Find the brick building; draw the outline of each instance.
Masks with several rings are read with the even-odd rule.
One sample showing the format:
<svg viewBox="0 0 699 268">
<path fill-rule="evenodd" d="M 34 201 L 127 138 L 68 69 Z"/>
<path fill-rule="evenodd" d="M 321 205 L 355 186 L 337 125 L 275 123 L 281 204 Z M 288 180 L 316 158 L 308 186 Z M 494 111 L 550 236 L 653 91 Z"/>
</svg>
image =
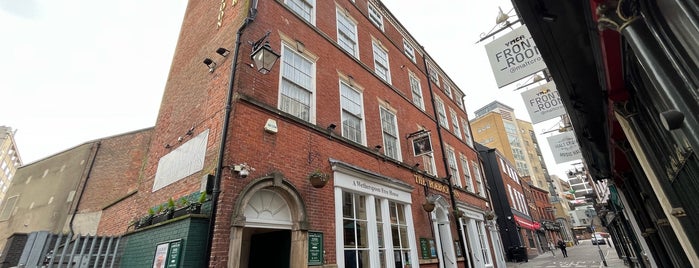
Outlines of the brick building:
<svg viewBox="0 0 699 268">
<path fill-rule="evenodd" d="M 303 267 L 316 264 L 341 267 L 505 267 L 497 230 L 485 216 L 490 210 L 485 178 L 471 136 L 462 92 L 379 1 L 269 1 L 189 2 L 151 142 L 136 189 L 103 210 L 99 234 L 129 233 L 131 237 L 124 254 L 141 254 L 129 259 L 129 266 L 152 262 L 157 246 L 177 238 L 187 250 L 192 248 L 188 234 L 201 239 L 202 230 L 185 226 L 173 238 L 172 221 L 134 232 L 124 223 L 169 200 L 190 196 L 211 187 L 210 206 L 205 259 L 210 267 Z M 260 72 L 250 53 L 266 45 L 281 56 L 272 68 Z M 199 252 L 189 251 L 186 261 Z"/>
</svg>

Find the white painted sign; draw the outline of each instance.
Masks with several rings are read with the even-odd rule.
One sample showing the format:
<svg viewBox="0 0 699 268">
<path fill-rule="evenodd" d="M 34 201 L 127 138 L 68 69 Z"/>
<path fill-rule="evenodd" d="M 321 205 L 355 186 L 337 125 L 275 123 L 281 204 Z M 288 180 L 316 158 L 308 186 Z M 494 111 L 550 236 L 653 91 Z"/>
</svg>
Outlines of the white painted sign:
<svg viewBox="0 0 699 268">
<path fill-rule="evenodd" d="M 406 203 L 411 203 L 412 201 L 410 193 L 382 184 L 366 180 L 348 175 L 343 173 L 335 172 L 333 177 L 335 186 L 337 187 L 346 188 L 355 191 L 377 196 L 388 199 L 400 201 Z"/>
<path fill-rule="evenodd" d="M 546 68 L 544 61 L 526 26 L 522 26 L 513 30 L 490 43 L 485 45 L 486 52 L 488 56 L 498 87 L 503 87 L 532 74 Z"/>
<path fill-rule="evenodd" d="M 555 162 L 558 164 L 581 159 L 582 157 L 579 145 L 573 131 L 569 131 L 553 136 L 547 138 L 550 147 L 554 157 Z"/>
<path fill-rule="evenodd" d="M 530 117 L 533 124 L 539 123 L 566 114 L 566 112 L 554 82 L 553 81 L 526 91 L 521 94 Z"/>
<path fill-rule="evenodd" d="M 171 152 L 160 158 L 157 169 L 152 190 L 154 192 L 164 187 L 203 169 L 205 156 L 208 140 L 208 136 L 209 130 L 207 129 L 183 144 Z"/>
</svg>

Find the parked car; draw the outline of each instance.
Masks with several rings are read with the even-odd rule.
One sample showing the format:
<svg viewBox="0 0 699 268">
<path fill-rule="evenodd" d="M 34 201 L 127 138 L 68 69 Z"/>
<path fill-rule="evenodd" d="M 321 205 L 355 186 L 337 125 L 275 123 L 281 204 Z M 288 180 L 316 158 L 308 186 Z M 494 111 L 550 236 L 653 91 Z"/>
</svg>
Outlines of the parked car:
<svg viewBox="0 0 699 268">
<path fill-rule="evenodd" d="M 605 244 L 606 244 L 606 240 L 605 239 L 601 234 L 596 233 L 592 236 L 591 241 L 592 245 Z"/>
</svg>

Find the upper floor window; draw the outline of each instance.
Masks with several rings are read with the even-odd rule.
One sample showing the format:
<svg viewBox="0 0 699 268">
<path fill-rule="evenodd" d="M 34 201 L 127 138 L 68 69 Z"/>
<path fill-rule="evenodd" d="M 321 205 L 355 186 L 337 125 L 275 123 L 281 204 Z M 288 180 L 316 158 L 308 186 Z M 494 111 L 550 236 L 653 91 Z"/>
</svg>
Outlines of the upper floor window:
<svg viewBox="0 0 699 268">
<path fill-rule="evenodd" d="M 447 96 L 451 99 L 453 98 L 452 93 L 451 87 L 446 81 L 443 86 L 443 90 Z"/>
<path fill-rule="evenodd" d="M 304 19 L 310 23 L 314 24 L 314 8 L 315 0 L 285 0 L 285 4 L 292 10 Z"/>
<path fill-rule="evenodd" d="M 388 57 L 388 53 L 381 45 L 376 42 L 373 42 L 373 50 L 375 69 L 376 74 L 387 82 L 389 83 L 391 82 L 390 75 L 389 61 Z"/>
<path fill-rule="evenodd" d="M 376 7 L 372 6 L 374 5 L 369 4 L 368 7 L 369 17 L 373 24 L 383 31 L 384 30 L 384 26 L 383 17 Z"/>
<path fill-rule="evenodd" d="M 450 113 L 452 121 L 453 128 L 453 132 L 457 137 L 461 139 L 461 130 L 459 124 L 459 120 L 457 115 L 455 111 L 450 107 Z"/>
<path fill-rule="evenodd" d="M 422 94 L 420 80 L 412 73 L 409 74 L 410 85 L 412 93 L 412 95 L 413 103 L 418 106 L 421 110 L 425 110 L 424 104 L 424 100 Z"/>
<path fill-rule="evenodd" d="M 438 86 L 440 86 L 439 77 L 439 75 L 435 67 L 431 65 L 429 65 L 428 70 L 429 76 L 431 81 L 432 81 Z"/>
<path fill-rule="evenodd" d="M 437 98 L 435 98 L 435 102 L 437 106 L 438 118 L 438 120 L 439 124 L 447 129 L 449 129 L 449 124 L 447 120 L 446 112 L 444 103 L 441 99 Z"/>
<path fill-rule="evenodd" d="M 397 160 L 401 160 L 400 147 L 398 136 L 397 122 L 395 114 L 383 107 L 380 107 L 380 113 L 382 129 L 384 148 L 384 152 L 387 156 Z"/>
<path fill-rule="evenodd" d="M 472 160 L 472 164 L 474 176 L 476 183 L 476 187 L 478 192 L 480 196 L 485 196 L 485 190 L 484 185 L 483 178 L 481 175 L 481 171 L 480 166 L 477 162 L 473 161 Z"/>
<path fill-rule="evenodd" d="M 287 46 L 283 45 L 281 72 L 281 83 L 279 103 L 279 109 L 303 120 L 313 122 L 314 120 L 314 109 L 315 96 L 314 98 L 315 63 L 310 61 Z"/>
<path fill-rule="evenodd" d="M 473 147 L 473 142 L 470 130 L 469 122 L 466 120 L 462 118 L 461 120 L 462 124 L 462 128 L 464 136 L 464 138 L 469 146 Z"/>
<path fill-rule="evenodd" d="M 339 46 L 349 53 L 358 58 L 357 37 L 357 25 L 353 19 L 349 17 L 343 12 L 339 8 L 336 12 L 337 18 L 337 34 L 338 42 Z"/>
<path fill-rule="evenodd" d="M 457 90 L 456 90 L 453 92 L 454 96 L 454 100 L 457 104 L 457 105 L 461 110 L 466 111 L 465 109 L 463 97 L 463 94 Z"/>
<path fill-rule="evenodd" d="M 436 170 L 436 166 L 434 157 L 433 153 L 428 153 L 430 154 L 426 154 L 422 155 L 423 159 L 424 171 L 431 175 L 437 175 Z"/>
<path fill-rule="evenodd" d="M 407 40 L 404 39 L 403 42 L 404 48 L 404 52 L 407 57 L 414 63 L 416 62 L 416 59 L 414 49 L 407 41 Z"/>
<path fill-rule="evenodd" d="M 448 165 L 450 173 L 452 180 L 452 184 L 456 185 L 460 187 L 462 186 L 461 180 L 459 174 L 457 165 L 455 152 L 453 148 L 451 147 L 447 147 L 447 155 Z"/>
<path fill-rule="evenodd" d="M 343 137 L 358 143 L 364 144 L 363 139 L 363 112 L 362 97 L 361 93 L 351 87 L 343 82 L 339 83 L 341 88 L 342 130 Z"/>
<path fill-rule="evenodd" d="M 472 192 L 476 191 L 474 188 L 473 183 L 470 172 L 469 163 L 468 159 L 462 153 L 461 158 L 461 165 L 463 169 L 464 175 L 465 185 L 468 191 Z"/>
</svg>

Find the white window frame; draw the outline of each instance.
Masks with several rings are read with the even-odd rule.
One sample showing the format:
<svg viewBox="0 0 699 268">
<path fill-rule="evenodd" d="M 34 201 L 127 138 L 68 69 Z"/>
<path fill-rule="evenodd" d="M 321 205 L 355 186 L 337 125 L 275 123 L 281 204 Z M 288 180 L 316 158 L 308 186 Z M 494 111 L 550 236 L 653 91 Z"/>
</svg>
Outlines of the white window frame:
<svg viewBox="0 0 699 268">
<path fill-rule="evenodd" d="M 426 154 L 422 155 L 423 159 L 424 171 L 431 175 L 433 175 L 437 176 L 436 165 L 433 152 L 428 154 Z"/>
<path fill-rule="evenodd" d="M 465 139 L 467 144 L 471 147 L 473 147 L 473 138 L 471 134 L 469 122 L 463 118 L 461 118 L 462 126 L 462 130 L 464 135 L 464 139 Z"/>
<path fill-rule="evenodd" d="M 452 184 L 458 186 L 458 187 L 462 187 L 461 176 L 460 178 L 459 171 L 456 156 L 455 149 L 452 147 L 447 145 L 446 147 L 447 151 L 447 158 L 448 168 L 451 172 Z"/>
<path fill-rule="evenodd" d="M 284 0 L 287 7 L 300 17 L 305 20 L 314 25 L 315 25 L 315 0 Z M 304 10 L 300 10 L 304 7 L 300 6 L 304 4 L 309 7 L 310 11 Z"/>
<path fill-rule="evenodd" d="M 464 94 L 459 91 L 456 90 L 452 93 L 454 93 L 454 100 L 457 104 L 457 105 L 461 110 L 465 112 L 464 99 Z"/>
<path fill-rule="evenodd" d="M 358 37 L 358 33 L 357 24 L 355 20 L 338 7 L 336 11 L 337 21 L 336 19 L 337 27 L 337 42 L 339 46 L 353 56 L 358 59 L 359 58 Z M 343 40 L 352 41 L 353 43 L 351 48 L 345 46 Z M 347 30 L 352 32 L 345 32 L 341 26 L 346 26 Z"/>
<path fill-rule="evenodd" d="M 461 130 L 459 124 L 459 119 L 457 115 L 457 114 L 453 108 L 449 107 L 450 113 L 451 118 L 453 127 L 453 133 L 460 139 L 462 139 L 462 135 Z"/>
<path fill-rule="evenodd" d="M 373 40 L 372 45 L 373 54 L 375 69 L 375 73 L 389 84 L 391 83 L 391 78 L 389 56 L 388 51 L 381 45 L 377 42 Z M 383 61 L 385 58 L 385 62 Z"/>
<path fill-rule="evenodd" d="M 462 169 L 463 169 L 465 185 L 466 185 L 467 191 L 471 192 L 475 192 L 476 190 L 474 187 L 470 169 L 469 165 L 470 165 L 468 158 L 465 155 L 461 154 L 460 157 Z"/>
<path fill-rule="evenodd" d="M 397 117 L 395 113 L 385 107 L 379 106 L 380 119 L 382 128 L 383 146 L 384 153 L 387 156 L 399 161 L 402 161 L 400 138 L 397 122 Z M 389 142 L 391 141 L 386 138 L 393 138 L 396 143 L 392 145 L 396 150 L 392 153 L 387 149 L 391 148 Z M 392 116 L 391 122 L 385 122 L 386 118 L 383 115 L 388 114 Z M 386 129 L 386 127 L 392 127 L 393 129 Z M 391 130 L 395 133 L 389 133 Z"/>
<path fill-rule="evenodd" d="M 409 74 L 409 81 L 411 89 L 412 95 L 412 100 L 414 104 L 418 106 L 421 110 L 425 110 L 424 100 L 421 87 L 421 82 L 419 78 L 414 74 L 411 71 Z"/>
<path fill-rule="evenodd" d="M 403 39 L 404 51 L 405 55 L 414 63 L 416 63 L 416 58 L 414 49 L 412 45 L 405 39 Z"/>
<path fill-rule="evenodd" d="M 444 128 L 448 130 L 449 128 L 449 124 L 446 112 L 445 104 L 444 103 L 439 97 L 435 97 L 435 102 L 437 106 L 437 107 L 438 116 L 437 117 L 439 125 L 444 127 Z"/>
<path fill-rule="evenodd" d="M 432 64 L 428 64 L 428 74 L 430 78 L 430 80 L 434 82 L 437 86 L 440 86 L 439 74 L 436 69 Z"/>
<path fill-rule="evenodd" d="M 340 101 L 341 123 L 341 130 L 342 136 L 352 141 L 359 143 L 359 144 L 366 145 L 365 117 L 364 112 L 363 97 L 363 93 L 343 81 L 340 81 Z M 350 131 L 346 127 L 344 123 L 347 116 L 351 115 L 359 119 L 359 133 L 358 138 L 361 140 L 357 141 L 351 137 L 348 137 L 346 131 Z M 345 96 L 343 92 L 343 87 L 354 92 L 358 94 L 358 100 L 346 99 L 349 101 L 351 101 L 359 106 L 359 114 L 355 114 L 348 110 L 349 107 L 345 107 Z"/>
<path fill-rule="evenodd" d="M 382 31 L 384 31 L 384 23 L 383 16 L 376 7 L 372 4 L 368 4 L 368 12 L 370 21 L 378 28 Z"/>
<path fill-rule="evenodd" d="M 479 163 L 475 161 L 472 161 L 473 173 L 475 177 L 477 190 L 480 196 L 485 196 L 485 183 L 483 179 L 483 177 L 481 173 L 481 167 Z"/>
<path fill-rule="evenodd" d="M 283 43 L 282 46 L 282 56 L 280 62 L 280 76 L 278 102 L 278 109 L 291 114 L 303 120 L 307 120 L 292 112 L 283 108 L 284 98 L 288 98 L 299 103 L 305 104 L 294 98 L 283 93 L 283 88 L 285 80 L 298 88 L 306 91 L 310 94 L 308 106 L 308 122 L 315 123 L 316 104 L 316 95 L 315 91 L 316 77 L 316 61 L 309 59 L 291 47 Z M 309 88 L 306 88 L 295 81 L 291 81 L 291 79 L 285 77 L 285 73 L 295 71 L 293 70 L 290 71 L 286 69 L 292 67 L 298 70 L 298 67 L 294 66 L 287 66 L 287 62 L 285 60 L 287 53 L 292 53 L 292 57 L 296 56 L 310 63 L 310 74 L 306 74 L 311 77 L 309 79 Z"/>
<path fill-rule="evenodd" d="M 442 88 L 446 95 L 451 99 L 453 99 L 451 86 L 450 85 L 449 83 L 445 81 L 443 84 L 444 84 Z"/>
</svg>

